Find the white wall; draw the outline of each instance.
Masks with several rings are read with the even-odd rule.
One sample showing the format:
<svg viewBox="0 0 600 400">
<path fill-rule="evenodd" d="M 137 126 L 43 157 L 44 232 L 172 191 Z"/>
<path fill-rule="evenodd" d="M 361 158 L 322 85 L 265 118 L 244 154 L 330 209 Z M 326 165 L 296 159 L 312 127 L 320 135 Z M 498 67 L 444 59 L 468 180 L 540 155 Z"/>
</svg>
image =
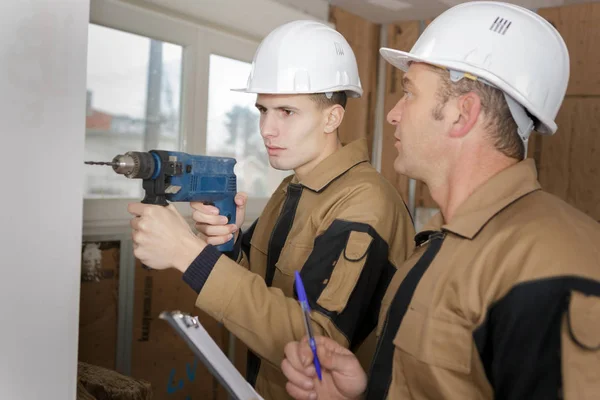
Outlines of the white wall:
<svg viewBox="0 0 600 400">
<path fill-rule="evenodd" d="M 0 16 L 0 100 L 1 142 L 0 168 L 2 172 L 0 206 L 0 264 L 3 268 L 0 283 L 0 399 L 11 400 L 24 399 L 75 400 L 77 355 L 82 206 L 82 173 L 86 91 L 85 79 L 89 2 L 85 0 L 3 0 Z"/>
</svg>

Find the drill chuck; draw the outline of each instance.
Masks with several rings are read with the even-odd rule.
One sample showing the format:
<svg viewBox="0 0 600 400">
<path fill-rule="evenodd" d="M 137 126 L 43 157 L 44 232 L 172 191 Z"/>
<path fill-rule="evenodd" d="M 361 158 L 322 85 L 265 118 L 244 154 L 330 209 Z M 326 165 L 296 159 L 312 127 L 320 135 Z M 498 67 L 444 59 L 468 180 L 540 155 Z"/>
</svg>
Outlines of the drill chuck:
<svg viewBox="0 0 600 400">
<path fill-rule="evenodd" d="M 131 179 L 154 179 L 154 175 L 156 171 L 157 165 L 160 165 L 160 161 L 156 156 L 149 152 L 139 152 L 132 151 L 115 156 L 111 162 L 95 161 L 85 161 L 85 164 L 92 165 L 110 165 L 116 173 L 123 175 Z"/>
<path fill-rule="evenodd" d="M 113 158 L 112 167 L 116 173 L 124 175 L 128 178 L 133 179 L 148 179 L 153 176 L 155 169 L 155 161 L 153 156 L 148 152 L 135 152 L 128 152 L 122 155 L 118 155 Z"/>
</svg>

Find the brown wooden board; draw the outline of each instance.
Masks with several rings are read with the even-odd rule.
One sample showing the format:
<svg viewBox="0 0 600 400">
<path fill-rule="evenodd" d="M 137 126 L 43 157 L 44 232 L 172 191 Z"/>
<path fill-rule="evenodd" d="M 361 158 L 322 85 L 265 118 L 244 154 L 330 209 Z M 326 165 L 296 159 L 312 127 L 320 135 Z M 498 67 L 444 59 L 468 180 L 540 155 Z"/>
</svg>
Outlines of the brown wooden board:
<svg viewBox="0 0 600 400">
<path fill-rule="evenodd" d="M 82 242 L 79 325 L 78 359 L 80 361 L 114 370 L 116 366 L 116 355 L 117 333 L 120 245 L 120 241 L 109 241 L 105 242 Z"/>
<path fill-rule="evenodd" d="M 380 26 L 358 16 L 336 7 L 330 7 L 330 22 L 334 23 L 337 31 L 345 37 L 353 50 L 357 61 L 363 93 L 361 99 L 349 98 L 344 119 L 339 129 L 340 141 L 345 144 L 360 138 L 366 137 L 369 145 L 369 155 L 372 151 L 377 90 L 378 55 L 380 39 Z"/>
<path fill-rule="evenodd" d="M 552 136 L 537 136 L 535 157 L 539 172 L 539 179 L 544 189 L 560 197 L 600 222 L 600 98 L 594 97 L 568 97 L 563 104 L 557 118 L 558 132 Z"/>
<path fill-rule="evenodd" d="M 167 323 L 158 317 L 160 312 L 178 310 L 198 316 L 201 323 L 225 353 L 227 348 L 227 331 L 213 319 L 194 306 L 197 295 L 182 279 L 182 274 L 177 270 L 155 271 L 144 270 L 138 261 L 135 270 L 134 309 L 131 373 L 132 377 L 143 379 L 151 382 L 154 400 L 195 400 L 199 399 L 216 400 L 227 399 L 226 391 L 194 355 L 185 342 Z"/>
<path fill-rule="evenodd" d="M 408 205 L 408 184 L 409 180 L 406 176 L 398 174 L 394 169 L 394 161 L 398 154 L 394 145 L 395 141 L 394 136 L 395 127 L 386 121 L 383 128 L 381 169 L 382 175 L 392 183 L 397 189 Z M 387 32 L 387 47 L 406 51 L 410 50 L 417 39 L 419 34 L 419 21 L 410 21 L 389 25 Z M 386 62 L 386 82 L 384 102 L 385 116 L 403 96 L 402 82 L 403 72 Z"/>
<path fill-rule="evenodd" d="M 597 46 L 600 41 L 600 3 L 594 3 L 577 4 L 565 6 L 539 9 L 538 13 L 552 23 L 561 34 L 568 48 L 570 56 L 570 77 L 567 95 L 600 95 L 600 53 Z"/>
</svg>

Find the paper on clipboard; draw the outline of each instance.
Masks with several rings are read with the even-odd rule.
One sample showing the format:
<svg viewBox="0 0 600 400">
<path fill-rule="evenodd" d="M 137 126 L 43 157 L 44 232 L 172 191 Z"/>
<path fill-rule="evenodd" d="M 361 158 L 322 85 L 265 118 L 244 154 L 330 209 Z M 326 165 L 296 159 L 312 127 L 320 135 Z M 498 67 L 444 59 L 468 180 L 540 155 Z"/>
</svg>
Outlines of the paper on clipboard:
<svg viewBox="0 0 600 400">
<path fill-rule="evenodd" d="M 208 333 L 201 324 L 197 317 L 178 311 L 165 311 L 160 314 L 160 318 L 166 320 L 185 341 L 199 359 L 204 363 L 211 373 L 215 376 L 228 392 L 235 400 L 264 400 L 241 375 Z"/>
</svg>

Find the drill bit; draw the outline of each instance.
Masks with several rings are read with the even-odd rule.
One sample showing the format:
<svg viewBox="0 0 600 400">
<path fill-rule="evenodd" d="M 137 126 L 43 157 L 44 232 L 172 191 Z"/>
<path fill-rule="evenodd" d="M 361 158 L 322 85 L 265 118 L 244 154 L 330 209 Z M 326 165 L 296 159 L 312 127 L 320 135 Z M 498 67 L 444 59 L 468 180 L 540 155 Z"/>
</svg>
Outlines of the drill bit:
<svg viewBox="0 0 600 400">
<path fill-rule="evenodd" d="M 137 175 L 140 171 L 140 159 L 138 153 L 140 152 L 126 152 L 128 153 L 116 155 L 112 161 L 84 161 L 85 164 L 92 165 L 111 166 L 116 173 L 124 175 L 129 178 L 145 178 Z M 152 176 L 154 169 L 154 165 L 152 164 L 152 168 L 145 167 L 143 171 L 145 176 L 148 175 L 147 178 Z M 154 162 L 151 154 L 147 153 L 150 159 L 145 161 Z"/>
<path fill-rule="evenodd" d="M 101 165 L 114 166 L 118 166 L 118 163 L 113 161 L 109 162 L 99 161 L 85 161 L 84 163 L 88 165 Z"/>
</svg>

